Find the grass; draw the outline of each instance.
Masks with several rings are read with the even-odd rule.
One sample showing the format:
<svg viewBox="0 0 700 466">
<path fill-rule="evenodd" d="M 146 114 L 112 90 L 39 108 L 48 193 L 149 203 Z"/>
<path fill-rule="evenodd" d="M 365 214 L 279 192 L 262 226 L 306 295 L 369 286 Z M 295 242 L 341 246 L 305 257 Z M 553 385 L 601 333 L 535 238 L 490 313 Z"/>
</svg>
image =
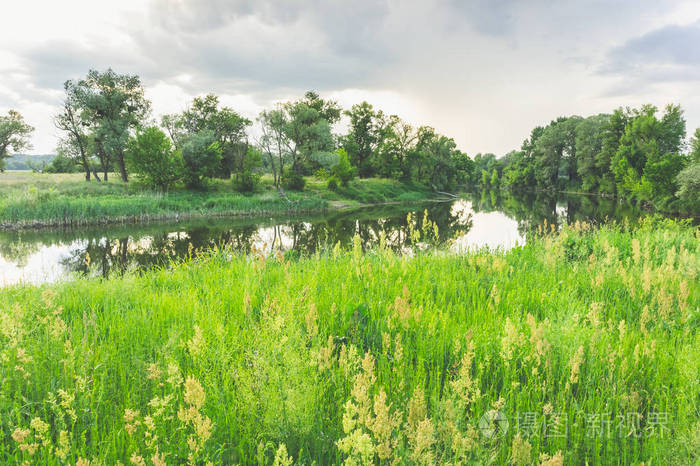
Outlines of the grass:
<svg viewBox="0 0 700 466">
<path fill-rule="evenodd" d="M 0 227 L 15 228 L 42 226 L 65 226 L 172 219 L 188 217 L 211 216 L 253 215 L 290 212 L 313 212 L 335 207 L 355 206 L 396 201 L 411 201 L 429 198 L 430 194 L 424 187 L 377 179 L 357 180 L 335 192 L 327 189 L 323 181 L 309 178 L 309 188 L 303 192 L 287 192 L 287 198 L 279 196 L 268 177 L 264 177 L 261 185 L 254 194 L 241 194 L 234 191 L 231 181 L 212 180 L 206 192 L 178 190 L 163 194 L 144 189 L 134 182 L 127 184 L 117 181 L 86 183 L 81 174 L 55 175 L 21 172 L 9 172 L 0 176 Z"/>
<path fill-rule="evenodd" d="M 636 226 L 609 225 L 593 231 L 586 223 L 564 228 L 560 233 L 529 236 L 527 245 L 506 252 L 481 250 L 464 255 L 418 249 L 401 256 L 385 248 L 363 252 L 358 243 L 349 252 L 338 248 L 294 260 L 283 256 L 212 251 L 206 260 L 188 261 L 166 270 L 108 280 L 77 281 L 46 287 L 17 286 L 0 291 L 0 463 L 82 464 L 205 464 L 337 464 L 396 463 L 409 464 L 696 464 L 700 456 L 700 434 L 699 245 L 697 228 L 671 221 L 647 220 Z M 498 411 L 509 420 L 508 430 L 491 430 Z"/>
</svg>

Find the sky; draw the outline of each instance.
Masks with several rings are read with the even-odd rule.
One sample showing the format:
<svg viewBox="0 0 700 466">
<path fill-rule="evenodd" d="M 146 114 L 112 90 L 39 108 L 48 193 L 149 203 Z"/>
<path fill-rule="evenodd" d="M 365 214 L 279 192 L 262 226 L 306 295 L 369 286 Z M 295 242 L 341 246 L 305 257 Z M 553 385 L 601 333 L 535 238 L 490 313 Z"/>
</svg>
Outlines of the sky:
<svg viewBox="0 0 700 466">
<path fill-rule="evenodd" d="M 62 101 L 64 81 L 84 77 L 91 68 L 140 75 L 155 117 L 185 109 L 193 97 L 211 92 L 220 96 L 221 102 L 254 121 L 258 113 L 276 102 L 297 99 L 310 88 L 348 108 L 364 99 L 386 113 L 396 114 L 414 125 L 428 125 L 451 138 L 468 154 L 491 152 L 500 155 L 519 147 L 532 128 L 563 115 L 588 115 L 610 111 L 621 106 L 681 104 L 686 113 L 689 135 L 700 123 L 700 3 L 696 0 L 402 0 L 122 0 L 118 2 L 97 0 L 28 0 L 4 3 L 0 17 L 0 114 L 16 108 L 34 128 L 32 154 L 53 153 L 60 135 L 52 123 Z"/>
</svg>

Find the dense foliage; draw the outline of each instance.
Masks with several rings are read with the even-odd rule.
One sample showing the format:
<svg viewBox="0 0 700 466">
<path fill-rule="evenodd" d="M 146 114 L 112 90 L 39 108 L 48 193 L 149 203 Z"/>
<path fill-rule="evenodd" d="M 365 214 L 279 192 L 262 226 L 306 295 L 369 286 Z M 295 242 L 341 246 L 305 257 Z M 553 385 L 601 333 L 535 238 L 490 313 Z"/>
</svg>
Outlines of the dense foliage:
<svg viewBox="0 0 700 466">
<path fill-rule="evenodd" d="M 462 255 L 411 248 L 412 254 L 397 254 L 384 246 L 363 253 L 359 236 L 349 252 L 338 248 L 298 259 L 255 251 L 245 256 L 214 250 L 207 259 L 121 279 L 68 282 L 47 288 L 17 287 L 0 290 L 0 437 L 0 462 L 11 464 L 206 464 L 389 464 L 695 464 L 700 456 L 698 308 L 698 230 L 670 221 L 646 221 L 638 225 L 610 225 L 594 231 L 588 224 L 571 225 L 554 234 L 546 223 L 530 233 L 527 244 L 504 253 L 479 251 Z M 436 232 L 426 224 L 408 235 L 416 245 Z"/>
<path fill-rule="evenodd" d="M 512 189 L 533 188 L 548 190 L 570 190 L 629 198 L 651 203 L 663 209 L 697 212 L 698 191 L 696 178 L 698 159 L 696 141 L 691 144 L 691 154 L 685 154 L 686 125 L 681 108 L 670 104 L 659 118 L 657 107 L 647 105 L 637 109 L 617 109 L 611 114 L 596 115 L 586 118 L 576 116 L 558 118 L 545 127 L 537 127 L 523 144 L 520 150 L 511 152 L 500 160 L 494 160 L 492 165 L 481 168 L 481 185 L 492 187 L 496 178 L 494 169 L 501 173 L 503 187 Z"/>
<path fill-rule="evenodd" d="M 0 116 L 0 171 L 4 169 L 6 160 L 10 155 L 10 150 L 17 151 L 30 148 L 29 136 L 35 129 L 25 122 L 21 114 L 11 109 L 6 116 Z"/>
</svg>

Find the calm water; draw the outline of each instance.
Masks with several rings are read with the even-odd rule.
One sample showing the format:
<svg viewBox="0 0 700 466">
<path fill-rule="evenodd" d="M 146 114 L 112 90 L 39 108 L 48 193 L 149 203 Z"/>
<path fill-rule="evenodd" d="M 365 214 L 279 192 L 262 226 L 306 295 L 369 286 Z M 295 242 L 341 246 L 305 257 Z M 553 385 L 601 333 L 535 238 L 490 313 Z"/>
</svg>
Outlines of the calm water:
<svg viewBox="0 0 700 466">
<path fill-rule="evenodd" d="M 142 270 L 157 266 L 166 266 L 172 261 L 215 246 L 227 245 L 246 252 L 253 247 L 267 249 L 274 247 L 306 253 L 337 242 L 348 248 L 355 234 L 359 235 L 365 247 L 371 247 L 379 242 L 380 232 L 385 231 L 387 244 L 396 249 L 406 248 L 410 244 L 407 216 L 410 212 L 415 219 L 415 226 L 420 229 L 427 209 L 427 218 L 438 225 L 440 243 L 455 237 L 454 249 L 486 246 L 506 249 L 525 242 L 529 228 L 546 221 L 556 224 L 581 220 L 599 222 L 608 219 L 637 218 L 641 213 L 630 205 L 615 201 L 582 196 L 551 197 L 530 195 L 502 197 L 496 193 L 485 192 L 454 201 L 334 212 L 323 215 L 295 217 L 210 219 L 173 223 L 156 223 L 144 225 L 121 225 L 70 230 L 60 229 L 15 232 L 0 230 L 0 286 L 21 283 L 42 283 L 71 278 L 76 275 L 107 276 L 111 274 Z"/>
</svg>

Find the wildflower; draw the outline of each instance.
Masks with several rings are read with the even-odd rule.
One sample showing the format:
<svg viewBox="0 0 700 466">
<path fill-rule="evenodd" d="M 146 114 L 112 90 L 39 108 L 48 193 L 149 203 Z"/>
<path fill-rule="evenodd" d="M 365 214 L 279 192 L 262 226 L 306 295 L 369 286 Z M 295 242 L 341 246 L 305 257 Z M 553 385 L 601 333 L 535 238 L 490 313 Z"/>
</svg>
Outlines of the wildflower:
<svg viewBox="0 0 700 466">
<path fill-rule="evenodd" d="M 68 434 L 64 429 L 59 432 L 58 443 L 56 450 L 56 454 L 61 460 L 65 460 L 70 450 L 70 440 Z"/>
<path fill-rule="evenodd" d="M 467 349 L 462 358 L 458 377 L 450 383 L 452 388 L 459 396 L 461 400 L 467 405 L 475 401 L 480 397 L 480 390 L 476 381 L 472 379 L 471 373 L 474 356 L 474 343 L 470 340 L 467 345 Z"/>
<path fill-rule="evenodd" d="M 276 452 L 274 461 L 273 466 L 292 466 L 293 462 L 292 458 L 288 454 L 287 449 L 285 444 L 280 444 Z"/>
<path fill-rule="evenodd" d="M 377 444 L 376 449 L 377 454 L 380 460 L 386 460 L 391 457 L 393 448 L 392 439 L 394 430 L 399 427 L 400 421 L 398 416 L 391 413 L 391 404 L 386 404 L 386 393 L 381 389 L 374 401 L 374 417 L 369 423 L 368 428 L 372 433 Z"/>
<path fill-rule="evenodd" d="M 42 445 L 47 446 L 51 443 L 51 439 L 49 437 L 49 424 L 43 421 L 40 418 L 36 417 L 30 421 L 30 427 L 34 430 L 36 437 L 42 440 Z"/>
<path fill-rule="evenodd" d="M 562 452 L 560 451 L 555 454 L 556 455 L 551 456 L 545 453 L 542 453 L 539 458 L 540 462 L 540 466 L 563 466 L 564 463 L 563 460 Z"/>
<path fill-rule="evenodd" d="M 582 344 L 577 350 L 573 357 L 571 361 L 571 370 L 569 380 L 567 383 L 567 388 L 574 384 L 578 383 L 579 379 L 580 369 L 583 362 L 584 354 L 584 348 Z"/>
<path fill-rule="evenodd" d="M 167 466 L 164 455 L 159 453 L 158 449 L 156 447 L 156 451 L 154 454 L 151 459 L 153 466 Z"/>
<path fill-rule="evenodd" d="M 309 312 L 305 315 L 306 326 L 307 332 L 310 337 L 315 337 L 318 333 L 318 313 L 315 304 L 311 303 L 309 307 Z"/>
<path fill-rule="evenodd" d="M 24 443 L 30 434 L 30 433 L 29 429 L 16 428 L 12 433 L 12 437 L 14 441 L 20 444 Z"/>
<path fill-rule="evenodd" d="M 138 425 L 140 425 L 140 421 L 138 419 L 139 415 L 139 411 L 133 410 L 127 408 L 123 417 L 125 422 L 125 429 L 129 435 L 133 435 L 136 430 Z"/>
<path fill-rule="evenodd" d="M 162 372 L 155 363 L 151 363 L 147 368 L 147 378 L 150 380 L 159 380 L 161 376 Z"/>
<path fill-rule="evenodd" d="M 130 462 L 134 465 L 137 466 L 146 466 L 146 462 L 145 462 L 144 458 L 136 453 L 133 453 L 130 458 Z"/>
<path fill-rule="evenodd" d="M 166 373 L 167 376 L 166 380 L 172 387 L 179 386 L 183 381 L 178 365 L 175 363 L 170 363 L 167 368 Z"/>
<path fill-rule="evenodd" d="M 204 337 L 203 332 L 199 326 L 195 324 L 194 329 L 194 334 L 191 339 L 187 342 L 187 346 L 192 356 L 195 357 L 201 356 L 204 352 L 204 350 L 206 345 Z"/>
<path fill-rule="evenodd" d="M 205 398 L 205 394 L 204 390 L 199 382 L 192 376 L 188 376 L 187 380 L 185 382 L 185 390 L 184 399 L 186 403 L 195 407 L 200 410 L 204 404 Z"/>
<path fill-rule="evenodd" d="M 333 337 L 329 335 L 327 345 L 321 347 L 318 352 L 317 357 L 317 364 L 321 370 L 326 370 L 331 368 L 332 362 L 332 357 L 334 349 Z"/>
<path fill-rule="evenodd" d="M 512 464 L 518 466 L 522 466 L 530 464 L 531 460 L 531 447 L 530 443 L 526 440 L 522 439 L 519 433 L 514 436 L 512 443 L 511 454 L 511 458 Z"/>
<path fill-rule="evenodd" d="M 551 414 L 553 411 L 553 407 L 551 403 L 548 403 L 543 406 L 543 413 L 546 415 Z"/>
<path fill-rule="evenodd" d="M 412 445 L 413 449 L 412 456 L 416 463 L 421 464 L 432 464 L 433 462 L 432 446 L 434 443 L 434 428 L 430 419 L 427 417 L 419 423 L 416 432 L 415 439 Z"/>
<path fill-rule="evenodd" d="M 504 335 L 501 340 L 501 356 L 507 367 L 521 343 L 523 338 L 509 318 L 506 318 L 504 329 Z"/>
<path fill-rule="evenodd" d="M 644 335 L 648 335 L 648 331 L 647 326 L 651 321 L 651 317 L 649 311 L 648 305 L 645 305 L 640 316 L 640 327 L 641 331 Z"/>
</svg>

